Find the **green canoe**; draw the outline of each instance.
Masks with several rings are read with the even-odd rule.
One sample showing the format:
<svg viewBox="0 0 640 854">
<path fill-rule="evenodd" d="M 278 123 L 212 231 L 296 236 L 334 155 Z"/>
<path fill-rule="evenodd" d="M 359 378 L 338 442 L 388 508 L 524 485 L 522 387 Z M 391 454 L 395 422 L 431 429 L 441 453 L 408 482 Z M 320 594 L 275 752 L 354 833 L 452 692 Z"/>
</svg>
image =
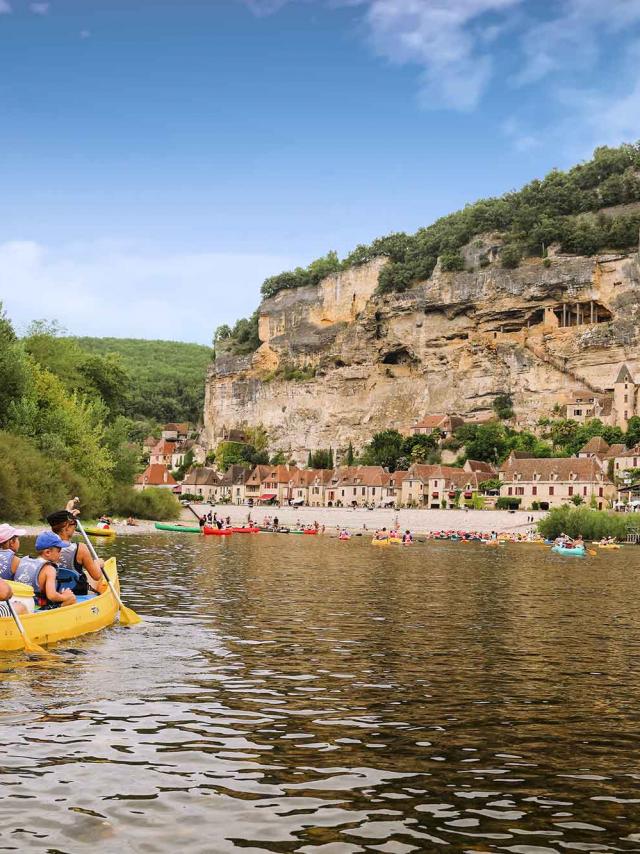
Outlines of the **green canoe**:
<svg viewBox="0 0 640 854">
<path fill-rule="evenodd" d="M 155 528 L 159 530 L 186 533 L 201 533 L 201 528 L 198 526 L 191 526 L 175 524 L 163 523 L 155 522 Z"/>
</svg>

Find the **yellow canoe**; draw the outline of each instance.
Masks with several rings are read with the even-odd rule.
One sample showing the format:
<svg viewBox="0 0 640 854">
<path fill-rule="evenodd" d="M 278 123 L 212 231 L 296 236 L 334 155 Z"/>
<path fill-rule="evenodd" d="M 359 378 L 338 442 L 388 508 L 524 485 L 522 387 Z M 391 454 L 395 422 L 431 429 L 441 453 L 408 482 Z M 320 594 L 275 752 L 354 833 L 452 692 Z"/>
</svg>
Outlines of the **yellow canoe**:
<svg viewBox="0 0 640 854">
<path fill-rule="evenodd" d="M 91 536 L 102 537 L 115 537 L 117 534 L 116 530 L 112 528 L 108 528 L 106 529 L 94 526 L 85 526 L 84 529 L 87 534 Z"/>
<path fill-rule="evenodd" d="M 602 544 L 598 542 L 594 542 L 590 545 L 600 548 L 598 549 L 620 550 L 622 545 L 613 543 Z"/>
<path fill-rule="evenodd" d="M 26 632 L 31 640 L 40 645 L 44 645 L 98 631 L 114 623 L 118 612 L 118 605 L 109 588 L 104 593 L 73 605 L 21 616 L 21 620 Z M 24 647 L 23 639 L 12 617 L 0 617 L 0 652 L 20 650 Z M 105 563 L 105 569 L 116 590 L 119 591 L 119 584 L 116 560 L 112 558 Z"/>
<path fill-rule="evenodd" d="M 376 538 L 372 539 L 371 544 L 377 546 L 385 546 L 389 545 L 389 540 L 388 538 L 382 539 L 374 539 Z"/>
</svg>

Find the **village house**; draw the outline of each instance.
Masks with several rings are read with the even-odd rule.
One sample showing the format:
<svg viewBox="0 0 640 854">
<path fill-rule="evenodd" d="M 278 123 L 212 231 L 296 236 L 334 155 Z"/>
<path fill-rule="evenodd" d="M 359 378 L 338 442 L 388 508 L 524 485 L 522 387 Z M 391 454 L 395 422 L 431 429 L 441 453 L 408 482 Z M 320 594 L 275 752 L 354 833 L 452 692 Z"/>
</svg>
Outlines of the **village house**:
<svg viewBox="0 0 640 854">
<path fill-rule="evenodd" d="M 631 449 L 626 449 L 626 447 L 618 445 L 612 445 L 607 458 L 613 460 L 613 473 L 616 478 L 625 481 L 629 479 L 627 474 L 630 470 L 640 468 L 640 444 Z"/>
<path fill-rule="evenodd" d="M 349 468 L 338 481 L 336 485 L 336 505 L 345 506 L 375 506 L 381 504 L 387 493 L 387 488 L 389 481 L 389 474 L 382 466 L 358 466 Z"/>
<path fill-rule="evenodd" d="M 534 501 L 539 508 L 544 510 L 578 501 L 604 510 L 615 497 L 615 487 L 595 457 L 551 458 L 539 459 L 531 458 L 521 459 L 511 455 L 500 468 L 500 476 L 503 481 L 500 490 L 500 496 L 519 499 L 521 509 L 531 509 Z"/>
<path fill-rule="evenodd" d="M 245 503 L 245 487 L 246 483 L 252 472 L 245 466 L 238 464 L 232 464 L 219 478 L 218 484 L 215 489 L 215 501 L 223 503 L 232 503 L 237 505 L 241 505 Z"/>
<path fill-rule="evenodd" d="M 399 507 L 402 500 L 402 488 L 404 481 L 409 475 L 409 471 L 398 470 L 389 474 L 386 487 L 383 491 L 382 499 L 380 503 L 384 506 L 392 506 Z"/>
<path fill-rule="evenodd" d="M 263 481 L 266 476 L 273 468 L 269 465 L 257 465 L 248 475 L 244 483 L 244 500 L 250 500 L 254 503 L 258 503 L 262 494 L 261 490 Z M 275 488 L 273 495 L 278 494 Z"/>
<path fill-rule="evenodd" d="M 479 491 L 479 483 L 492 477 L 492 472 L 478 472 L 436 464 L 416 464 L 410 467 L 402 485 L 402 504 L 406 506 L 425 507 L 431 509 L 437 509 L 470 506 L 475 494 Z"/>
<path fill-rule="evenodd" d="M 313 477 L 308 486 L 308 504 L 312 507 L 319 507 L 328 506 L 324 503 L 328 500 L 326 497 L 327 488 L 331 483 L 334 473 L 331 469 L 321 469 L 319 470 L 313 470 Z"/>
<path fill-rule="evenodd" d="M 439 414 L 428 415 L 420 421 L 416 423 L 412 429 L 413 435 L 429 435 L 436 431 L 439 435 L 440 439 L 443 440 L 450 437 L 457 428 L 464 425 L 464 419 L 460 416 L 437 413 Z"/>
<path fill-rule="evenodd" d="M 166 440 L 175 441 L 187 439 L 192 426 L 187 422 L 183 423 L 170 423 L 163 426 L 161 437 Z"/>
<path fill-rule="evenodd" d="M 214 469 L 205 467 L 194 467 L 188 473 L 184 479 L 181 486 L 181 494 L 195 495 L 200 497 L 203 502 L 214 502 L 217 498 L 217 493 L 219 490 L 220 478 Z"/>
<path fill-rule="evenodd" d="M 589 393 L 576 392 L 572 398 L 565 405 L 565 417 L 582 424 L 589 420 L 596 419 L 602 420 L 604 423 L 608 423 L 611 419 L 613 404 L 613 399 L 612 395 L 601 395 Z"/>
<path fill-rule="evenodd" d="M 172 463 L 172 457 L 175 450 L 175 442 L 164 439 L 160 439 L 151 451 L 149 461 L 151 465 L 160 465 L 169 467 Z"/>
<path fill-rule="evenodd" d="M 133 488 L 138 491 L 142 491 L 147 488 L 166 488 L 172 490 L 178 486 L 171 473 L 165 466 L 157 464 L 150 464 L 143 473 L 136 478 L 134 482 Z"/>
<path fill-rule="evenodd" d="M 312 505 L 310 501 L 311 496 L 310 492 L 313 486 L 321 476 L 324 470 L 314 469 L 295 469 L 289 483 L 290 491 L 290 500 L 293 505 L 298 506 L 308 505 L 311 506 L 321 506 L 317 504 Z"/>
<path fill-rule="evenodd" d="M 593 458 L 598 460 L 601 467 L 603 463 L 610 451 L 610 446 L 601 436 L 594 436 L 578 451 L 577 457 L 583 459 L 589 459 Z"/>
</svg>

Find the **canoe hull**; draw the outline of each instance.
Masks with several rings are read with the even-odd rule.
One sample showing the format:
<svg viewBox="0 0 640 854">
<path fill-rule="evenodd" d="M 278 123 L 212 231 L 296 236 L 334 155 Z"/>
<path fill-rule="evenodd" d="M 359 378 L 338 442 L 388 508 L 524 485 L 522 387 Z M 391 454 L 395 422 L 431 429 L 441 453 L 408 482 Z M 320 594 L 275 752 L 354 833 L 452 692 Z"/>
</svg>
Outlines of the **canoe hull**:
<svg viewBox="0 0 640 854">
<path fill-rule="evenodd" d="M 189 526 L 173 525 L 166 523 L 160 523 L 156 522 L 154 527 L 158 530 L 175 532 L 186 533 L 193 533 L 200 534 L 201 530 L 199 526 Z"/>
<path fill-rule="evenodd" d="M 203 531 L 204 535 L 217 536 L 229 536 L 233 533 L 233 529 L 219 529 L 215 527 L 204 526 Z"/>
<path fill-rule="evenodd" d="M 115 537 L 117 533 L 114 529 L 104 529 L 92 526 L 85 526 L 84 530 L 88 535 L 96 537 Z"/>
<path fill-rule="evenodd" d="M 553 552 L 564 556 L 579 557 L 585 557 L 585 548 L 567 548 L 560 546 L 553 546 L 551 550 Z"/>
<path fill-rule="evenodd" d="M 20 616 L 21 620 L 30 639 L 41 646 L 78 637 L 85 634 L 96 632 L 114 623 L 118 612 L 118 604 L 108 588 L 103 594 L 67 607 Z M 24 648 L 23 640 L 12 617 L 2 617 L 0 621 L 0 651 L 18 651 Z M 115 588 L 119 591 L 119 584 L 116 560 L 112 557 L 104 566 Z"/>
</svg>

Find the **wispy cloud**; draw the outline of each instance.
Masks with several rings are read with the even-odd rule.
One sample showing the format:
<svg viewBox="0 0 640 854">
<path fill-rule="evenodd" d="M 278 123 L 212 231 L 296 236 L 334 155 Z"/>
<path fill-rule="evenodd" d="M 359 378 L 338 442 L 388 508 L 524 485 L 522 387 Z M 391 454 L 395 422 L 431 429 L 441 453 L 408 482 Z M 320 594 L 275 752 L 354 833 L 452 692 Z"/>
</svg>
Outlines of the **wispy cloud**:
<svg viewBox="0 0 640 854">
<path fill-rule="evenodd" d="M 50 2 L 34 2 L 29 4 L 29 9 L 33 14 L 42 16 L 47 15 L 50 10 Z"/>
<path fill-rule="evenodd" d="M 12 11 L 12 7 L 8 0 L 0 0 L 0 14 L 10 14 Z"/>
<path fill-rule="evenodd" d="M 209 343 L 216 325 L 231 322 L 250 313 L 258 299 L 257 286 L 262 279 L 298 263 L 299 259 L 276 256 L 154 250 L 138 244 L 106 241 L 67 245 L 55 249 L 33 241 L 22 240 L 0 243 L 0 292 L 6 311 L 19 329 L 24 329 L 35 316 L 58 319 L 71 333 L 161 338 Z"/>
<path fill-rule="evenodd" d="M 375 54 L 393 64 L 415 66 L 420 76 L 420 102 L 429 108 L 444 107 L 465 111 L 477 106 L 491 78 L 493 63 L 490 51 L 491 44 L 502 30 L 501 17 L 509 10 L 521 4 L 525 0 L 315 0 L 329 6 L 346 6 L 361 7 L 366 38 Z M 273 14 L 289 2 L 308 2 L 308 0 L 241 0 L 257 15 Z"/>
<path fill-rule="evenodd" d="M 564 134 L 570 121 L 575 125 L 571 138 L 589 135 L 588 146 L 606 138 L 613 143 L 640 137 L 640 110 L 638 104 L 640 85 L 640 62 L 626 64 L 619 74 L 616 93 L 598 72 L 604 63 L 611 62 L 611 39 L 616 43 L 616 62 L 637 35 L 640 22 L 640 0 L 554 0 L 553 4 L 535 0 L 240 0 L 257 15 L 273 14 L 289 3 L 316 3 L 329 8 L 352 6 L 360 17 L 361 29 L 374 54 L 393 64 L 416 67 L 419 86 L 419 101 L 423 107 L 471 111 L 479 106 L 500 72 L 502 84 L 523 92 L 523 107 L 530 98 L 532 87 L 547 85 L 544 95 L 550 108 L 547 128 L 538 116 L 534 130 L 524 115 L 505 116 L 502 129 L 518 151 L 526 152 L 540 145 L 543 136 Z M 509 71 L 497 66 L 499 54 L 507 48 L 509 55 Z M 562 108 L 567 121 L 551 118 Z M 594 134 L 594 113 L 597 108 L 598 133 Z"/>
<path fill-rule="evenodd" d="M 81 39 L 85 40 L 90 38 L 91 36 L 91 31 L 87 29 L 84 29 L 80 31 L 79 35 Z"/>
</svg>

